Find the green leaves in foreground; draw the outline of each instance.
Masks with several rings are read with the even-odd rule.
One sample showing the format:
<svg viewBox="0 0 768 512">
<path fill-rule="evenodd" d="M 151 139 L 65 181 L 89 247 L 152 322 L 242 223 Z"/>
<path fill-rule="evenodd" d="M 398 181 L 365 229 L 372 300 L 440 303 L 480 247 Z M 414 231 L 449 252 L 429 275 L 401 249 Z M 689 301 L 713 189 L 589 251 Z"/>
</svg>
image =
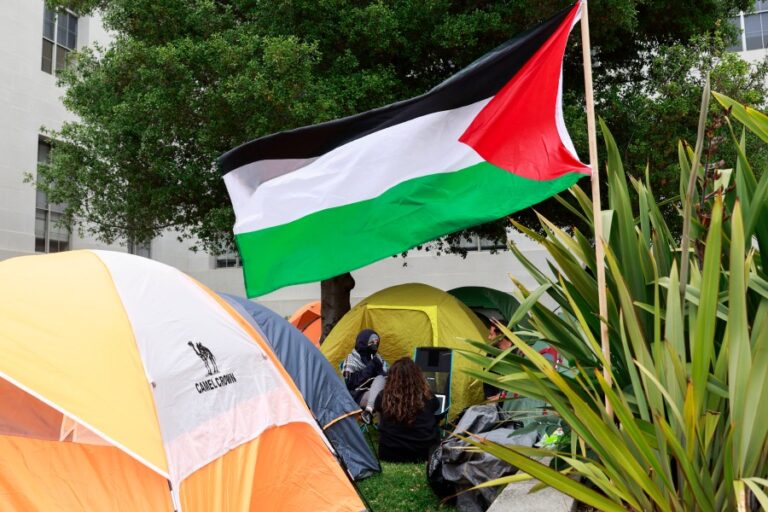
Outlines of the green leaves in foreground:
<svg viewBox="0 0 768 512">
<path fill-rule="evenodd" d="M 565 232 L 541 217 L 543 236 L 525 230 L 548 251 L 551 276 L 538 269 L 515 248 L 511 248 L 540 286 L 532 292 L 516 282 L 523 301 L 506 333 L 523 356 L 488 350 L 494 361 L 475 356 L 485 369 L 474 376 L 512 392 L 547 401 L 570 427 L 573 441 L 570 452 L 546 452 L 561 461 L 559 472 L 532 459 L 543 454 L 542 450 L 497 446 L 479 439 L 472 442 L 535 478 L 600 510 L 685 511 L 745 511 L 768 507 L 768 413 L 768 297 L 768 172 L 757 180 L 745 154 L 744 135 L 738 138 L 729 124 L 738 159 L 731 171 L 699 164 L 688 146 L 680 144 L 679 157 L 682 181 L 695 172 L 695 215 L 683 221 L 691 223 L 691 251 L 683 255 L 654 197 L 648 181 L 626 180 L 617 147 L 603 124 L 608 160 L 609 204 L 603 216 L 611 221 L 605 233 L 612 385 L 601 374 L 606 362 L 600 355 L 595 275 L 590 203 L 578 187 L 571 189 L 577 205 L 567 204 L 588 222 L 588 231 Z M 768 143 L 768 117 L 715 92 L 716 99 L 748 129 Z M 555 368 L 528 344 L 531 338 L 551 343 L 571 361 L 570 371 Z M 556 315 L 538 299 L 544 293 L 560 307 Z M 688 275 L 681 287 L 681 257 L 687 257 Z M 605 401 L 610 403 L 614 415 L 606 414 Z M 516 321 L 526 319 L 525 330 Z"/>
</svg>

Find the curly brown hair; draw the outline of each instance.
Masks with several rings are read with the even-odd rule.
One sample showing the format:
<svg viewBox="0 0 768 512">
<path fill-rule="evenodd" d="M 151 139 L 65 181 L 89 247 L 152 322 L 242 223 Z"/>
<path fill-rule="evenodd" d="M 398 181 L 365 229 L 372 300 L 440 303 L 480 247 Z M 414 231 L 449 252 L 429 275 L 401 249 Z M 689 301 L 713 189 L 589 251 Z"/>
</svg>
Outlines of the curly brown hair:
<svg viewBox="0 0 768 512">
<path fill-rule="evenodd" d="M 404 423 L 410 425 L 432 395 L 426 380 L 419 367 L 409 358 L 401 358 L 395 362 L 389 370 L 386 383 L 382 395 L 382 413 L 397 422 Z"/>
</svg>

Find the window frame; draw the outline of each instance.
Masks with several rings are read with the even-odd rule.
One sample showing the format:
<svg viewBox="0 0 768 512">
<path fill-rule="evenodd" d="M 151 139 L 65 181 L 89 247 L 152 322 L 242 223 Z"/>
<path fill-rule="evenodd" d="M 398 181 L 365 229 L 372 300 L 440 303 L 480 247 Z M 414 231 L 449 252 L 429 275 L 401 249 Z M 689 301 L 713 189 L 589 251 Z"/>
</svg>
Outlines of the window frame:
<svg viewBox="0 0 768 512">
<path fill-rule="evenodd" d="M 758 51 L 768 49 L 768 0 L 757 0 L 754 10 L 749 12 L 742 11 L 737 15 L 728 19 L 738 21 L 738 27 L 740 30 L 740 41 L 728 48 L 728 51 L 737 52 Z M 755 15 L 761 26 L 761 32 L 762 46 L 759 48 L 747 49 L 746 18 Z"/>
<path fill-rule="evenodd" d="M 41 59 L 41 70 L 47 74 L 55 75 L 69 66 L 69 54 L 77 49 L 80 17 L 70 9 L 51 10 L 44 4 Z M 62 30 L 62 18 L 66 19 L 66 28 Z M 50 48 L 50 56 L 46 55 L 46 48 Z"/>
<path fill-rule="evenodd" d="M 500 252 L 509 250 L 508 243 L 499 243 L 490 239 L 475 234 L 471 234 L 469 239 L 463 238 L 460 241 L 458 246 L 459 248 L 468 252 Z"/>
<path fill-rule="evenodd" d="M 34 250 L 35 253 L 53 253 L 67 251 L 71 249 L 72 232 L 70 227 L 66 227 L 67 236 L 65 240 L 51 237 L 54 227 L 59 226 L 59 220 L 63 214 L 65 206 L 50 203 L 44 192 L 36 188 L 35 209 L 35 229 L 34 233 L 35 237 Z M 38 140 L 38 149 L 37 162 L 38 166 L 50 163 L 51 140 L 39 135 Z M 43 224 L 42 233 L 42 237 L 38 237 L 37 220 L 42 220 Z M 41 147 L 46 147 L 45 157 L 41 157 Z M 40 241 L 42 241 L 42 250 L 37 249 Z M 56 245 L 56 249 L 51 251 L 53 241 Z M 42 214 L 42 219 L 38 219 L 38 214 Z M 65 244 L 62 250 L 61 243 Z"/>
<path fill-rule="evenodd" d="M 217 254 L 212 255 L 213 259 L 213 263 L 212 265 L 214 269 L 243 268 L 242 260 L 235 244 L 228 244 L 222 248 L 222 250 Z"/>
</svg>

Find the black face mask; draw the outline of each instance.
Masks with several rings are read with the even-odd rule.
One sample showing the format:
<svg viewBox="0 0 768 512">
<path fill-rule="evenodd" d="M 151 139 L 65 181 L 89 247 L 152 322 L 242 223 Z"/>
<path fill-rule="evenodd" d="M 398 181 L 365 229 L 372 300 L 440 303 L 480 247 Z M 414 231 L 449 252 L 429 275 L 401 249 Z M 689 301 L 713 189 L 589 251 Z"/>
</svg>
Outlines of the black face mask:
<svg viewBox="0 0 768 512">
<path fill-rule="evenodd" d="M 360 355 L 363 356 L 363 360 L 367 360 L 368 356 L 375 353 L 378 348 L 379 335 L 371 329 L 367 329 L 360 332 L 356 337 L 355 348 Z M 373 347 L 371 342 L 372 338 L 376 340 L 375 347 Z"/>
<path fill-rule="evenodd" d="M 378 336 L 374 334 L 372 334 L 368 341 L 367 347 L 369 351 L 371 354 L 375 354 L 377 352 L 379 345 L 379 341 L 380 341 Z"/>
</svg>

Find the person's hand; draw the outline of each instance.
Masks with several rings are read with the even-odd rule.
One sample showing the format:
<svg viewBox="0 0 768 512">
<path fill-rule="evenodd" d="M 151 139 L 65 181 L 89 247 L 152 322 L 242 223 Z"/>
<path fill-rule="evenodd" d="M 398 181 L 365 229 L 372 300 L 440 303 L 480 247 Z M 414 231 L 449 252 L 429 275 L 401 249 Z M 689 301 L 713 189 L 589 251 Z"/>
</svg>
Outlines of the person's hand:
<svg viewBox="0 0 768 512">
<path fill-rule="evenodd" d="M 377 357 L 373 357 L 371 361 L 371 363 L 377 375 L 383 373 L 383 364 L 381 359 Z"/>
</svg>

